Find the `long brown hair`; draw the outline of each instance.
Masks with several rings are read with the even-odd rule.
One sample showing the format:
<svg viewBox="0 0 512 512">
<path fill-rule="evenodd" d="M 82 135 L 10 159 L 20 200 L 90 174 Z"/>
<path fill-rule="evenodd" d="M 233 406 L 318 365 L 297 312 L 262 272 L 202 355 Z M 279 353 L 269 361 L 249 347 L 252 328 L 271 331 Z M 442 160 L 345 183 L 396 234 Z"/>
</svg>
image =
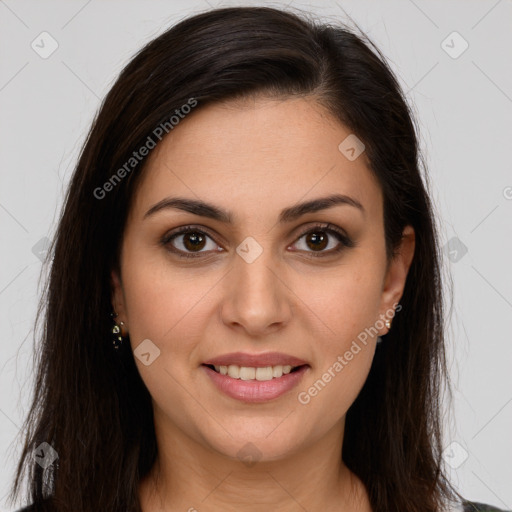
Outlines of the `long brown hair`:
<svg viewBox="0 0 512 512">
<path fill-rule="evenodd" d="M 369 40 L 346 27 L 325 25 L 295 14 L 270 8 L 220 8 L 185 19 L 146 45 L 127 65 L 104 100 L 89 133 L 73 175 L 50 255 L 52 260 L 48 286 L 40 307 L 44 320 L 38 356 L 33 402 L 24 424 L 24 445 L 11 496 L 18 496 L 24 471 L 28 473 L 27 501 L 47 505 L 47 510 L 82 512 L 116 512 L 139 511 L 138 487 L 153 465 L 157 452 L 150 395 L 139 375 L 131 351 L 116 357 L 109 342 L 111 302 L 110 272 L 117 267 L 125 220 L 146 160 L 142 160 L 117 180 L 112 179 L 153 132 L 193 97 L 198 109 L 209 103 L 263 93 L 271 97 L 312 96 L 364 142 L 372 170 L 383 190 L 385 236 L 388 261 L 393 257 L 405 225 L 412 225 L 416 234 L 416 249 L 401 301 L 402 311 L 395 317 L 392 329 L 378 346 L 369 377 L 347 414 L 342 458 L 350 469 L 364 482 L 374 511 L 439 512 L 446 499 L 459 497 L 443 473 L 440 409 L 443 389 L 449 389 L 446 369 L 443 328 L 444 317 L 441 274 L 441 256 L 432 205 L 427 192 L 428 180 L 419 150 L 414 118 L 400 88 L 383 55 Z M 31 455 L 45 441 L 58 453 L 58 459 L 44 470 Z M 106 194 L 97 192 L 108 182 L 112 184 Z"/>
</svg>

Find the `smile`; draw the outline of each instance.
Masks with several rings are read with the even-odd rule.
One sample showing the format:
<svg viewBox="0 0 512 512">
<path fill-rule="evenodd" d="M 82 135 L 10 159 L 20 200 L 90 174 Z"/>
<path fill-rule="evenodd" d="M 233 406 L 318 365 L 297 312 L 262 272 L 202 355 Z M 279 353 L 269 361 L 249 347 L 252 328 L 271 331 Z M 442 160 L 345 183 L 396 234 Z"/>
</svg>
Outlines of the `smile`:
<svg viewBox="0 0 512 512">
<path fill-rule="evenodd" d="M 207 365 L 222 375 L 227 375 L 232 378 L 236 379 L 247 380 L 267 381 L 275 378 L 279 378 L 296 370 L 299 366 L 281 365 L 261 367 L 255 367 L 239 366 L 234 364 L 227 366 Z"/>
<path fill-rule="evenodd" d="M 298 385 L 309 368 L 307 364 L 299 366 L 283 365 L 260 367 L 249 367 L 234 365 L 225 366 L 221 365 L 217 366 L 203 364 L 201 367 L 206 373 L 215 387 L 225 395 L 243 402 L 256 403 L 266 402 L 278 398 L 291 390 Z"/>
</svg>

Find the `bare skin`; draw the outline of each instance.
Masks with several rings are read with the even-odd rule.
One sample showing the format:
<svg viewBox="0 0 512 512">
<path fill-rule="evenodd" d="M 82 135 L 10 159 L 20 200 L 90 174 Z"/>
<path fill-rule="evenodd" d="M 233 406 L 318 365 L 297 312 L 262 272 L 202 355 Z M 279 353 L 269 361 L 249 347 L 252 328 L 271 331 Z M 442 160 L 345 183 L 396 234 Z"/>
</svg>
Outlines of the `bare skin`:
<svg viewBox="0 0 512 512">
<path fill-rule="evenodd" d="M 120 274 L 113 272 L 113 306 L 129 331 L 132 350 L 148 338 L 161 352 L 148 367 L 135 357 L 140 375 L 152 396 L 159 460 L 139 488 L 142 512 L 200 511 L 319 511 L 371 512 L 365 486 L 344 464 L 341 457 L 346 412 L 357 396 L 369 373 L 378 335 L 372 334 L 340 371 L 332 371 L 334 363 L 350 349 L 360 333 L 374 325 L 381 336 L 389 331 L 383 324 L 401 298 L 414 251 L 414 230 L 406 227 L 399 252 L 387 266 L 385 250 L 382 192 L 368 165 L 365 153 L 350 162 L 337 147 L 351 133 L 311 98 L 272 100 L 260 98 L 201 107 L 183 120 L 151 154 L 128 219 L 123 239 Z M 297 387 L 277 398 L 261 403 L 249 403 L 227 396 L 213 385 L 202 364 L 210 358 L 232 352 L 259 353 L 278 351 L 303 359 L 309 366 Z M 165 198 L 178 196 L 207 202 L 233 214 L 233 225 L 171 207 L 145 214 Z M 349 204 L 338 204 L 280 224 L 279 215 L 283 209 L 337 193 L 359 201 L 364 211 Z M 163 236 L 187 224 L 204 233 L 204 246 L 192 246 L 190 233 L 162 241 Z M 250 236 L 263 251 L 250 264 L 235 251 Z M 355 246 L 346 246 L 331 232 L 314 227 L 318 223 L 329 223 L 345 232 Z M 330 369 L 331 379 L 316 395 L 307 392 Z M 241 459 L 247 451 L 256 459 L 251 464 Z M 194 258 L 179 257 L 178 252 L 200 254 Z M 308 402 L 298 400 L 299 391 L 310 397 Z M 318 243 L 318 235 L 324 235 L 324 245 Z"/>
</svg>

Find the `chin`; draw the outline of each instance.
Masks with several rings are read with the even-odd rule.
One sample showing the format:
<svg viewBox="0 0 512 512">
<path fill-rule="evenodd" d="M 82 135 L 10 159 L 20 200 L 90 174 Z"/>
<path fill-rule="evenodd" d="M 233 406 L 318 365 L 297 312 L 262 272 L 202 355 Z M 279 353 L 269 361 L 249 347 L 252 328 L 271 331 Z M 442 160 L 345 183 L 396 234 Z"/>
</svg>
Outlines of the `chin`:
<svg viewBox="0 0 512 512">
<path fill-rule="evenodd" d="M 275 422 L 273 427 L 266 430 L 263 435 L 261 429 L 253 429 L 237 430 L 233 437 L 224 436 L 222 440 L 216 439 L 205 439 L 209 443 L 212 449 L 224 456 L 242 462 L 249 467 L 253 465 L 257 462 L 269 462 L 281 460 L 291 455 L 299 449 L 300 441 L 290 433 L 289 428 L 284 430 L 279 436 L 275 433 Z"/>
</svg>

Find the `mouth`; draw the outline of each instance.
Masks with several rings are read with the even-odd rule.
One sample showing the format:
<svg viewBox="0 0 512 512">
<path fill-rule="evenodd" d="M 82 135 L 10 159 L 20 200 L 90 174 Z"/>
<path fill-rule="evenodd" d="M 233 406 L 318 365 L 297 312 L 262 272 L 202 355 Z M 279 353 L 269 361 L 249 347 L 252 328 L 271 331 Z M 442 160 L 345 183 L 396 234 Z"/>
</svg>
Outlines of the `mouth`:
<svg viewBox="0 0 512 512">
<path fill-rule="evenodd" d="M 307 364 L 295 366 L 289 365 L 281 365 L 254 367 L 233 365 L 223 365 L 203 364 L 203 365 L 221 375 L 228 376 L 232 378 L 247 381 L 253 380 L 260 381 L 267 381 L 280 378 L 285 375 L 298 371 L 302 368 L 308 366 Z"/>
<path fill-rule="evenodd" d="M 285 365 L 250 367 L 234 365 L 216 365 L 205 363 L 201 367 L 214 388 L 222 394 L 238 401 L 250 404 L 265 403 L 286 395 L 298 386 L 310 368 L 309 364 L 302 364 L 297 366 Z"/>
</svg>

